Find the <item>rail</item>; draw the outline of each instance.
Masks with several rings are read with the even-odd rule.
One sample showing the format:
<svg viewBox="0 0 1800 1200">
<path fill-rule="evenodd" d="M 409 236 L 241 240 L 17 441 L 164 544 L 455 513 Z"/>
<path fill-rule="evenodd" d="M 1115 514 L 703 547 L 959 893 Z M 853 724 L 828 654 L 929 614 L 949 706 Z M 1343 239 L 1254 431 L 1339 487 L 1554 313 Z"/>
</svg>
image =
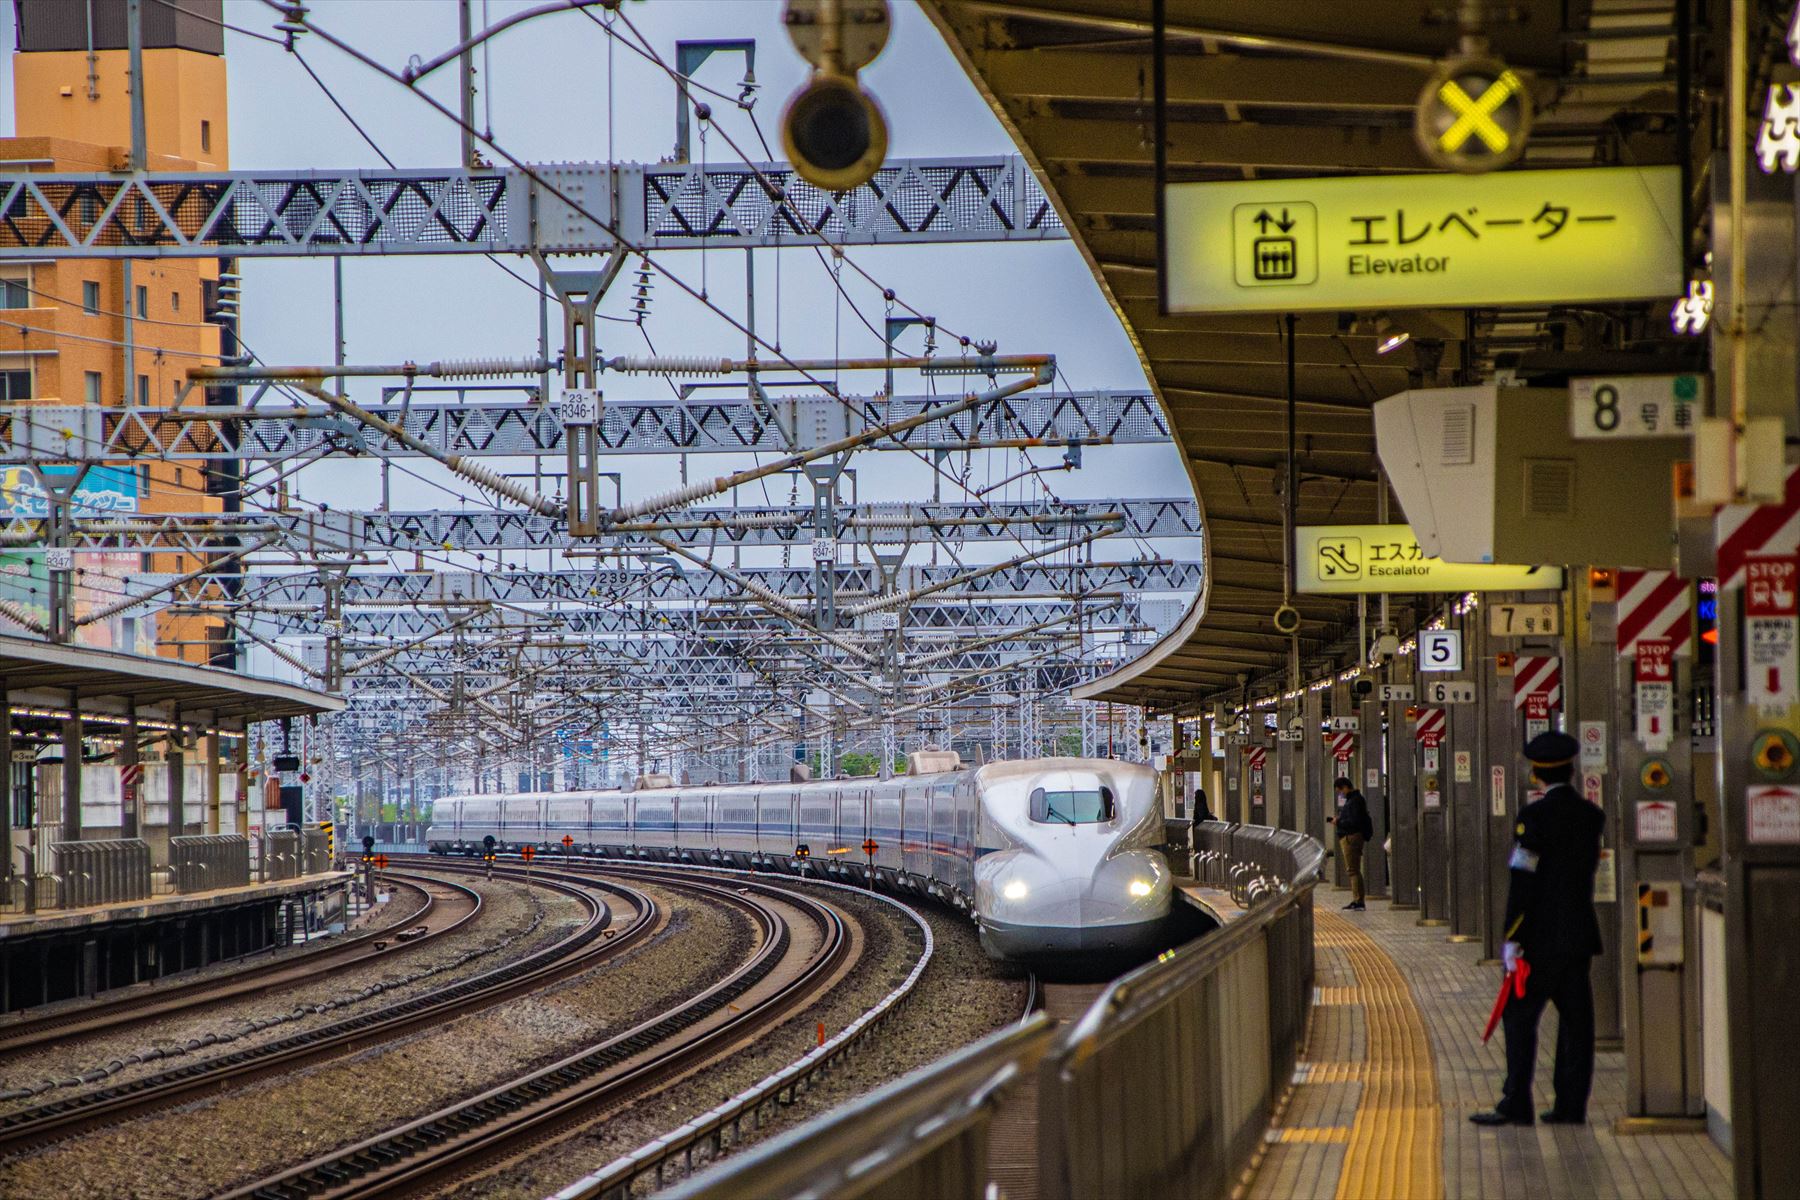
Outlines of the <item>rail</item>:
<svg viewBox="0 0 1800 1200">
<path fill-rule="evenodd" d="M 1057 1033 L 1042 1016 L 1011 1027 L 854 1102 L 733 1157 L 662 1194 L 684 1200 L 766 1193 L 841 1199 L 916 1194 L 977 1200 L 989 1193 L 988 1124 L 1007 1099 L 1008 1083 L 1037 1074 L 1037 1157 L 1040 1194 L 1052 1200 L 1105 1195 L 1183 1195 L 1208 1200 L 1226 1195 L 1263 1140 L 1275 1095 L 1291 1073 L 1310 1013 L 1314 977 L 1312 893 L 1325 858 L 1317 841 L 1287 831 L 1210 822 L 1194 827 L 1194 844 L 1208 881 L 1232 886 L 1249 910 L 1238 920 L 1114 981 L 1083 1016 Z M 576 1187 L 558 1200 L 578 1200 L 601 1194 Z"/>
<path fill-rule="evenodd" d="M 852 1052 L 860 1040 L 885 1023 L 895 1008 L 911 995 L 935 953 L 935 940 L 929 923 L 902 902 L 869 890 L 812 878 L 807 884 L 879 899 L 910 917 L 921 933 L 923 950 L 905 979 L 846 1028 L 798 1060 L 725 1101 L 718 1106 L 558 1192 L 552 1200 L 625 1200 L 639 1180 L 652 1173 L 660 1189 L 668 1166 L 678 1156 L 691 1171 L 696 1148 L 717 1156 L 741 1139 L 743 1122 L 750 1120 L 753 1130 L 761 1127 L 764 1108 L 786 1094 L 789 1101 L 819 1073 L 828 1072 L 839 1058 Z M 725 868 L 687 868 L 706 875 L 755 877 L 756 873 Z"/>
</svg>

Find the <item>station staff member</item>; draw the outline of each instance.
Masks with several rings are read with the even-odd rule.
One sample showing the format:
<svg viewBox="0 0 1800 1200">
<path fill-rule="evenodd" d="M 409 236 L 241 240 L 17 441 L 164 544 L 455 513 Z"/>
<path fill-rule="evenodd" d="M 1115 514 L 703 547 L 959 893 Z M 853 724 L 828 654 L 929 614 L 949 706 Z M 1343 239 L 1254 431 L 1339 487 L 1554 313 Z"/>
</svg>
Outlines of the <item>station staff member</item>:
<svg viewBox="0 0 1800 1200">
<path fill-rule="evenodd" d="M 1584 1124 L 1592 1080 L 1594 1053 L 1594 1014 L 1590 975 L 1592 958 L 1603 950 L 1592 897 L 1604 826 L 1604 813 L 1570 786 L 1580 746 L 1570 735 L 1553 731 L 1535 737 L 1525 749 L 1535 778 L 1548 789 L 1544 797 L 1520 810 L 1512 853 L 1503 953 L 1509 972 L 1521 958 L 1530 965 L 1524 996 L 1511 998 L 1503 1013 L 1508 1075 L 1496 1108 L 1471 1115 L 1478 1125 L 1531 1125 L 1534 1119 L 1532 1085 L 1537 1048 L 1537 1025 L 1547 1002 L 1556 1004 L 1559 1024 L 1554 1071 L 1555 1103 L 1540 1116 L 1547 1123 Z"/>
</svg>

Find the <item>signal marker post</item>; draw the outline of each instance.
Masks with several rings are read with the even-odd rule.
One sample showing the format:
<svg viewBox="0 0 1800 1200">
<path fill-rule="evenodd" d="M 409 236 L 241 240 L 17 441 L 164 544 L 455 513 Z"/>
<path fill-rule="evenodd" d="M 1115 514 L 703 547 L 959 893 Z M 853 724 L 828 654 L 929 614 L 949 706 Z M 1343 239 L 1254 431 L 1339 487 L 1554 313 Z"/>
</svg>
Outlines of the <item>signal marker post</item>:
<svg viewBox="0 0 1800 1200">
<path fill-rule="evenodd" d="M 525 845 L 520 850 L 520 855 L 524 862 L 526 871 L 526 880 L 528 885 L 530 880 L 530 872 L 531 864 L 536 855 L 536 847 L 531 845 Z"/>
<path fill-rule="evenodd" d="M 867 858 L 867 865 L 869 885 L 873 890 L 875 884 L 874 857 L 878 850 L 878 843 L 872 838 L 867 838 L 861 846 Z"/>
</svg>

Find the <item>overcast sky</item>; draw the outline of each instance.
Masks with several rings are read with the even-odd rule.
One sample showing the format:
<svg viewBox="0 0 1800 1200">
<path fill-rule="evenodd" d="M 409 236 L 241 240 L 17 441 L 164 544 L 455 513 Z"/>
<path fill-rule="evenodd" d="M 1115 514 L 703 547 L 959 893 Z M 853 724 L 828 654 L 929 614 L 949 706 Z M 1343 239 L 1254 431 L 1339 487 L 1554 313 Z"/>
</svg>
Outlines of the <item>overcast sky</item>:
<svg viewBox="0 0 1800 1200">
<path fill-rule="evenodd" d="M 887 286 L 952 330 L 998 342 L 1002 353 L 1054 352 L 1069 387 L 1140 389 L 1145 383 L 1135 355 L 1084 263 L 1067 241 L 1042 244 L 858 249 L 851 256 Z M 655 161 L 671 154 L 675 90 L 663 71 L 617 45 L 587 16 L 573 11 L 528 22 L 491 42 L 477 114 L 505 149 L 529 161 Z M 536 295 L 482 259 L 442 256 L 346 261 L 348 355 L 351 363 L 475 356 L 528 356 L 537 350 Z M 228 32 L 233 169 L 381 166 L 380 161 L 284 48 Z M 893 38 L 863 78 L 887 111 L 891 158 L 1010 154 L 1011 142 L 930 23 L 909 0 L 896 0 Z M 781 28 L 778 0 L 632 0 L 624 14 L 672 65 L 678 39 L 754 38 L 757 44 L 755 116 L 778 151 L 779 112 L 808 70 Z M 330 362 L 332 353 L 331 263 L 326 259 L 248 260 L 244 304 L 246 340 L 266 362 Z M 369 134 L 401 166 L 445 167 L 459 160 L 457 130 L 416 96 L 316 39 L 301 38 L 298 49 Z M 811 251 L 785 251 L 777 311 L 774 253 L 758 253 L 758 326 L 795 355 L 879 354 L 880 343 L 834 296 Z M 310 19 L 395 69 L 453 46 L 458 30 L 453 0 L 309 0 Z M 1172 448 L 1161 447 L 1089 449 L 1083 471 L 1050 476 L 1050 487 L 1065 498 L 1192 494 Z M 741 355 L 744 337 L 664 281 L 658 283 L 648 333 L 663 354 Z M 664 253 L 658 261 L 698 285 L 741 320 L 745 310 L 741 251 Z M 302 493 L 340 507 L 374 506 L 379 494 L 372 466 L 335 462 L 307 472 Z M 921 465 L 890 454 L 858 456 L 865 497 L 909 498 L 929 493 Z M 622 460 L 627 497 L 663 490 L 675 480 L 675 461 L 641 456 Z M 277 15 L 258 0 L 225 0 L 227 22 L 269 33 Z M 604 323 L 602 353 L 645 354 L 643 334 L 631 324 Z M 743 58 L 720 55 L 696 79 L 736 96 Z M 394 508 L 444 507 L 449 496 L 411 481 L 396 481 Z M 614 399 L 668 394 L 661 380 L 612 376 L 604 383 Z M 746 115 L 715 100 L 720 128 L 748 149 L 759 143 Z M 878 291 L 845 271 L 846 284 L 867 319 L 879 329 L 884 308 Z M 526 5 L 494 0 L 475 5 L 478 26 Z M 977 474 L 1001 478 L 1018 464 L 997 453 Z M 432 79 L 432 93 L 450 100 L 456 73 L 448 67 Z M 709 455 L 692 468 L 709 474 L 745 464 Z M 618 287 L 602 309 L 617 316 L 629 308 L 629 288 Z M 737 160 L 716 133 L 704 148 L 709 160 Z M 374 401 L 381 381 L 352 381 L 352 395 Z M 844 380 L 846 391 L 870 392 L 878 379 Z M 1159 545 L 1175 557 L 1195 558 L 1198 547 Z M 1034 494 L 1028 482 L 995 494 L 1015 498 Z M 12 6 L 5 5 L 7 49 L 13 44 Z M 898 390 L 920 391 L 916 377 Z"/>
</svg>

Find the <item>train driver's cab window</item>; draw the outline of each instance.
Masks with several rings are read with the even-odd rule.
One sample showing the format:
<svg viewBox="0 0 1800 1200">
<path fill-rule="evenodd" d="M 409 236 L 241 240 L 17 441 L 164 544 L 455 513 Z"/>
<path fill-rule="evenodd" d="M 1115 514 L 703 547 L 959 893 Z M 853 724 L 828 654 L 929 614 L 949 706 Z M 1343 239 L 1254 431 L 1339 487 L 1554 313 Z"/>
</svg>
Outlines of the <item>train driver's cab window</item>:
<svg viewBox="0 0 1800 1200">
<path fill-rule="evenodd" d="M 1066 823 L 1070 825 L 1111 822 L 1115 816 L 1113 797 L 1109 788 L 1102 787 L 1092 791 L 1050 791 L 1040 788 L 1033 791 L 1030 797 L 1030 820 L 1042 823 Z"/>
</svg>

